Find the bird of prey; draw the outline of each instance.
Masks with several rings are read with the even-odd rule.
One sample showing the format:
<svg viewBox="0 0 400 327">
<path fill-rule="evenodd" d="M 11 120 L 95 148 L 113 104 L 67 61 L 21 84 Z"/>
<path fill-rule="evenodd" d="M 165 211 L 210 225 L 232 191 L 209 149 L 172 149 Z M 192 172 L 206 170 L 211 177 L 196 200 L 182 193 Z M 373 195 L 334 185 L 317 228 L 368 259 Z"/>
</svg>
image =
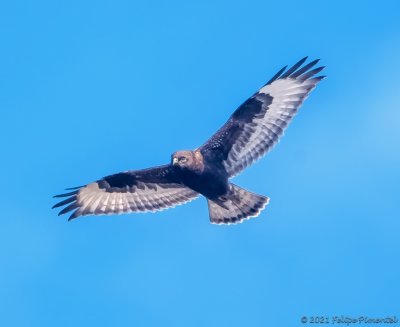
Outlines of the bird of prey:
<svg viewBox="0 0 400 327">
<path fill-rule="evenodd" d="M 158 211 L 188 202 L 202 195 L 207 199 L 211 224 L 234 224 L 259 215 L 269 201 L 268 197 L 250 192 L 230 182 L 229 179 L 237 175 L 268 152 L 277 142 L 307 96 L 325 76 L 316 76 L 324 67 L 314 68 L 319 60 L 315 60 L 306 64 L 307 56 L 290 68 L 284 67 L 275 74 L 267 83 L 235 110 L 228 120 L 206 143 L 194 150 L 177 151 L 173 153 L 169 164 L 141 170 L 132 170 L 110 175 L 83 186 L 70 189 L 68 193 L 54 196 L 67 198 L 56 204 L 53 208 L 65 206 L 58 215 L 73 211 L 68 220 L 87 215 L 104 215 L 137 212 Z"/>
</svg>

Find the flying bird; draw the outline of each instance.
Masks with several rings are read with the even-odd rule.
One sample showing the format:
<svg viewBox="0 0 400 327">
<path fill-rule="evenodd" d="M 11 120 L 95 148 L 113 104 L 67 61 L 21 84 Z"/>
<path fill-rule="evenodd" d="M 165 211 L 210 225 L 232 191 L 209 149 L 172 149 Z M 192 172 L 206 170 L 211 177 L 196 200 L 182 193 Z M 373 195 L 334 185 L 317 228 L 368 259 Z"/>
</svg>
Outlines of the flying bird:
<svg viewBox="0 0 400 327">
<path fill-rule="evenodd" d="M 52 207 L 54 208 L 65 206 L 58 215 L 73 211 L 68 220 L 87 215 L 104 215 L 137 212 L 158 211 L 188 202 L 202 195 L 207 199 L 211 224 L 234 224 L 259 215 L 269 201 L 268 197 L 250 192 L 228 181 L 240 173 L 247 167 L 267 153 L 277 142 L 307 96 L 325 76 L 316 76 L 324 67 L 314 68 L 319 60 L 305 64 L 307 56 L 288 69 L 286 65 L 274 75 L 267 83 L 235 110 L 226 123 L 207 141 L 195 150 L 178 151 L 173 153 L 169 164 L 141 170 L 131 170 L 107 176 L 84 186 L 68 189 L 68 193 L 56 195 L 56 198 L 66 198 Z"/>
</svg>

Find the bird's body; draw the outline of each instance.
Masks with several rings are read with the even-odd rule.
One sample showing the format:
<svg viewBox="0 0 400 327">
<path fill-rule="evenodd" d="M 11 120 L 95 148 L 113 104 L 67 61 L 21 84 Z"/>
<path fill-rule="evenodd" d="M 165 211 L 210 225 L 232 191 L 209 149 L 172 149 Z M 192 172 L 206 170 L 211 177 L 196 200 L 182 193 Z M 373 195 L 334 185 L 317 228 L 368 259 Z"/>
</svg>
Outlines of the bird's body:
<svg viewBox="0 0 400 327">
<path fill-rule="evenodd" d="M 225 170 L 212 163 L 205 161 L 203 156 L 199 150 L 189 151 L 178 151 L 172 156 L 178 157 L 184 155 L 190 158 L 194 158 L 197 162 L 197 167 L 202 167 L 199 169 L 194 169 L 190 166 L 186 167 L 182 167 L 177 164 L 174 166 L 176 172 L 179 177 L 181 182 L 186 186 L 211 200 L 217 199 L 221 196 L 225 195 L 228 191 L 228 176 L 225 171 Z"/>
<path fill-rule="evenodd" d="M 226 194 L 228 190 L 228 179 L 223 177 L 219 176 L 213 172 L 207 169 L 201 174 L 195 172 L 189 171 L 182 171 L 178 172 L 181 182 L 186 186 L 204 196 L 209 199 L 215 199 Z"/>
<path fill-rule="evenodd" d="M 269 201 L 268 197 L 252 193 L 230 183 L 230 179 L 267 153 L 278 140 L 304 100 L 311 91 L 324 76 L 313 77 L 324 68 L 321 67 L 310 70 L 319 60 L 316 60 L 302 67 L 306 59 L 304 58 L 287 70 L 285 66 L 264 86 L 237 109 L 228 120 L 206 143 L 194 150 L 177 151 L 172 155 L 170 164 L 147 169 L 123 172 L 105 177 L 95 182 L 74 189 L 70 192 L 55 197 L 67 197 L 53 207 L 67 206 L 59 213 L 63 214 L 73 210 L 70 220 L 81 216 L 135 212 L 156 211 L 182 204 L 192 200 L 200 194 L 207 198 L 211 223 L 228 224 L 240 222 L 251 217 L 257 216 Z"/>
</svg>

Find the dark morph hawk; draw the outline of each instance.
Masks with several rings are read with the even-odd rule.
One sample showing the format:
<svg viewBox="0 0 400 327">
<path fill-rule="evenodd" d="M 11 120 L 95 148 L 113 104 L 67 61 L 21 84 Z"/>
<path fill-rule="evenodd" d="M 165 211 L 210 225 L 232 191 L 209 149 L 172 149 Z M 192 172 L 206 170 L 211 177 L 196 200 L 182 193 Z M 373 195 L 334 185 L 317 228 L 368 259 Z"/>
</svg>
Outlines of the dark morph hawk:
<svg viewBox="0 0 400 327">
<path fill-rule="evenodd" d="M 236 175 L 268 152 L 279 139 L 306 97 L 325 76 L 316 76 L 324 67 L 313 68 L 319 60 L 313 61 L 305 65 L 306 57 L 287 70 L 283 68 L 264 85 L 261 89 L 248 99 L 236 110 L 225 124 L 202 146 L 192 151 L 178 151 L 173 153 L 169 164 L 143 170 L 127 171 L 108 176 L 87 185 L 71 189 L 69 193 L 54 196 L 67 198 L 56 204 L 53 208 L 65 206 L 58 215 L 73 211 L 70 220 L 80 216 L 153 211 L 161 210 L 191 201 L 201 194 L 207 198 L 211 223 L 220 224 L 238 223 L 255 216 L 268 204 L 269 198 L 249 192 L 229 182 L 230 178 Z"/>
</svg>

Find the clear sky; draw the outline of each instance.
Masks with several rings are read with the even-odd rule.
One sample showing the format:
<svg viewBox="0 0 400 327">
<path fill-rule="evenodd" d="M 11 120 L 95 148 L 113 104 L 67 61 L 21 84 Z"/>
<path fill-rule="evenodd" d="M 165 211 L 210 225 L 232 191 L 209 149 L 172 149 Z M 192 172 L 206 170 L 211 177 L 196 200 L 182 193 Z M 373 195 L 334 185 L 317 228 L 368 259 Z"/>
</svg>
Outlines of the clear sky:
<svg viewBox="0 0 400 327">
<path fill-rule="evenodd" d="M 0 245 L 0 326 L 300 326 L 300 316 L 322 315 L 330 317 L 337 315 L 382 317 L 399 314 L 400 195 L 400 6 L 398 1 L 164 1 L 16 1 L 1 2 L 0 15 L 1 196 Z M 270 204 L 260 217 L 236 226 L 222 227 L 209 224 L 207 206 L 204 199 L 160 213 L 81 218 L 69 223 L 50 208 L 55 202 L 50 196 L 62 192 L 64 188 L 83 184 L 112 173 L 167 163 L 174 150 L 197 147 L 225 122 L 233 110 L 283 66 L 294 63 L 305 55 L 322 59 L 328 78 L 319 84 L 296 117 L 282 140 L 269 155 L 234 180 L 236 184 L 271 198 Z"/>
</svg>

